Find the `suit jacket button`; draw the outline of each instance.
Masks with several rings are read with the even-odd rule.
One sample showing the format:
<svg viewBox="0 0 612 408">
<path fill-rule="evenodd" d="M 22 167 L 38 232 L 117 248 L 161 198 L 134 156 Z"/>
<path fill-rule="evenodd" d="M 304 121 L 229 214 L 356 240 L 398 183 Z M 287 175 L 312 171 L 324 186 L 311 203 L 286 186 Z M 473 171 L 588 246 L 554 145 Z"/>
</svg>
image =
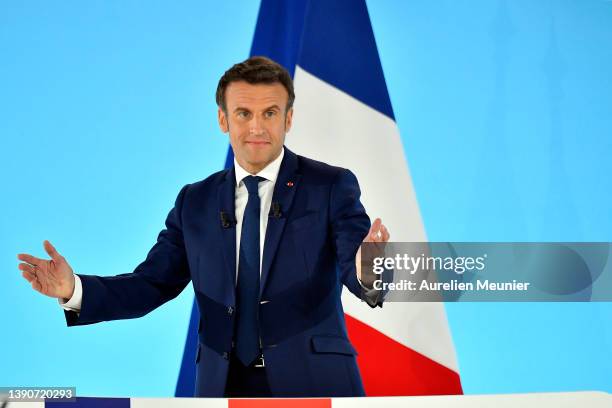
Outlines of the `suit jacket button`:
<svg viewBox="0 0 612 408">
<path fill-rule="evenodd" d="M 230 305 L 227 309 L 228 316 L 229 315 L 231 316 L 233 314 L 234 310 L 235 309 L 231 306 Z"/>
<path fill-rule="evenodd" d="M 229 359 L 229 353 L 227 352 L 223 352 L 222 357 L 227 360 Z"/>
</svg>

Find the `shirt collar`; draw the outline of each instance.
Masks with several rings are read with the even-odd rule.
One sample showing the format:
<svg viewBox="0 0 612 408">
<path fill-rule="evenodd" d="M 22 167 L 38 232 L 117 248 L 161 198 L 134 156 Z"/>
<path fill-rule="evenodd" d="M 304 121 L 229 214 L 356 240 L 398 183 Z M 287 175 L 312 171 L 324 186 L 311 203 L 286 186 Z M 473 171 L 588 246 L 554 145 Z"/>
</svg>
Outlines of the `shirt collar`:
<svg viewBox="0 0 612 408">
<path fill-rule="evenodd" d="M 264 178 L 275 183 L 278 175 L 284 154 L 284 147 L 283 147 L 278 157 L 271 162 L 254 176 L 259 176 Z M 239 186 L 241 181 L 246 177 L 252 175 L 240 166 L 234 156 L 234 164 L 236 180 L 236 185 Z"/>
</svg>

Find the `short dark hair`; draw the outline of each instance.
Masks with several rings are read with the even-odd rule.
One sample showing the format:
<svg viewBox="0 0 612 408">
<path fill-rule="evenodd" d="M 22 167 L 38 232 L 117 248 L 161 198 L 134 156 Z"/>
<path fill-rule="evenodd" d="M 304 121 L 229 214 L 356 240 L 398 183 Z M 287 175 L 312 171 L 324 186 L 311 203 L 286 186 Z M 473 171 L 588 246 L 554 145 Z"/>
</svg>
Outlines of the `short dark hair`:
<svg viewBox="0 0 612 408">
<path fill-rule="evenodd" d="M 287 91 L 288 97 L 286 112 L 292 107 L 295 97 L 292 79 L 290 75 L 284 67 L 269 58 L 261 56 L 253 56 L 246 60 L 236 64 L 226 71 L 219 81 L 216 93 L 216 103 L 223 111 L 227 112 L 225 97 L 225 93 L 228 86 L 231 82 L 245 81 L 250 84 L 267 84 L 278 83 L 282 84 Z"/>
</svg>

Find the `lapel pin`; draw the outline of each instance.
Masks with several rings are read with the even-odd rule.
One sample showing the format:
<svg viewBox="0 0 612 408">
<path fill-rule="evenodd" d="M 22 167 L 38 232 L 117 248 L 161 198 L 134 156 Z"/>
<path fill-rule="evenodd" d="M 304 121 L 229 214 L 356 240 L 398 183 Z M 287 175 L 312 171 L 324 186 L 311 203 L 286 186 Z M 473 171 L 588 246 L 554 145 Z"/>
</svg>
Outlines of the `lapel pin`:
<svg viewBox="0 0 612 408">
<path fill-rule="evenodd" d="M 291 181 L 289 181 L 285 184 L 289 187 L 293 187 L 294 185 L 295 184 Z"/>
</svg>

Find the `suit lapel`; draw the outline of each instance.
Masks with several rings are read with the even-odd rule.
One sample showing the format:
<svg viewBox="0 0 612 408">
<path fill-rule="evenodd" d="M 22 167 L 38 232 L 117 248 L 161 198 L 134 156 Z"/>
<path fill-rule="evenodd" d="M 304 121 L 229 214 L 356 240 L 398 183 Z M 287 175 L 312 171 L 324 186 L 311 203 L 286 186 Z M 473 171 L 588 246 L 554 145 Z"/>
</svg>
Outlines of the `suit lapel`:
<svg viewBox="0 0 612 408">
<path fill-rule="evenodd" d="M 296 189 L 298 188 L 300 177 L 297 167 L 297 156 L 285 147 L 284 157 L 279 170 L 279 174 L 275 184 L 272 200 L 272 204 L 267 226 L 264 246 L 260 287 L 260 298 L 263 292 L 270 270 L 275 255 L 286 223 L 287 216 L 290 211 L 295 194 Z M 277 202 L 280 210 L 280 217 L 274 217 L 274 206 Z"/>
<path fill-rule="evenodd" d="M 219 224 L 221 231 L 221 244 L 226 267 L 226 274 L 231 290 L 229 291 L 231 294 L 230 304 L 235 304 L 235 298 L 236 260 L 236 239 L 235 194 L 235 171 L 233 165 L 226 173 L 224 178 L 217 189 L 217 195 L 219 218 Z M 224 226 L 223 218 L 227 221 Z"/>
</svg>

